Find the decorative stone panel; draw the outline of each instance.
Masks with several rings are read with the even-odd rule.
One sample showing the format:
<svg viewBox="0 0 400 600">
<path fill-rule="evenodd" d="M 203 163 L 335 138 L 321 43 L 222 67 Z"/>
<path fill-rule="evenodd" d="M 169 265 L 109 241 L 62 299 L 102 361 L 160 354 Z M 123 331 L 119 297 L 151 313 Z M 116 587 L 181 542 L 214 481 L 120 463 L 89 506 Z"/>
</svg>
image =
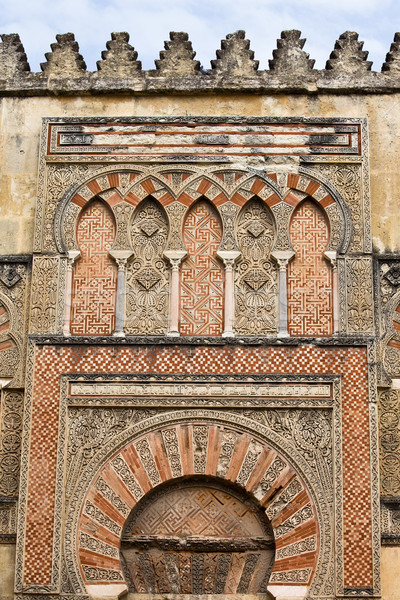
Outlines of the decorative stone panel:
<svg viewBox="0 0 400 600">
<path fill-rule="evenodd" d="M 161 206 L 153 200 L 147 200 L 139 206 L 134 215 L 130 230 L 130 234 L 134 257 L 127 265 L 127 291 L 126 295 L 127 311 L 125 330 L 126 334 L 152 334 L 158 335 L 166 333 L 168 322 L 169 277 L 167 265 L 163 255 L 168 236 L 168 222 L 165 214 Z"/>
<path fill-rule="evenodd" d="M 221 335 L 223 324 L 223 302 L 224 284 L 223 271 L 216 254 L 222 240 L 222 229 L 220 219 L 216 212 L 207 201 L 199 201 L 188 213 L 185 220 L 183 232 L 184 243 L 188 253 L 188 257 L 183 263 L 181 269 L 181 300 L 180 329 L 181 335 Z"/>
<path fill-rule="evenodd" d="M 379 553 L 379 530 L 371 529 L 376 520 L 376 500 L 369 464 L 370 448 L 366 351 L 364 347 L 282 346 L 193 345 L 174 342 L 158 346 L 105 345 L 101 344 L 83 348 L 79 345 L 37 346 L 35 353 L 35 370 L 32 400 L 28 399 L 26 421 L 30 433 L 30 450 L 24 447 L 19 547 L 17 554 L 17 590 L 24 585 L 46 586 L 51 589 L 58 585 L 62 547 L 59 533 L 63 510 L 67 511 L 65 550 L 70 583 L 76 593 L 84 593 L 74 552 L 74 518 L 91 519 L 100 532 L 103 528 L 111 533 L 107 544 L 117 546 L 127 510 L 158 482 L 190 473 L 223 477 L 232 481 L 237 480 L 250 489 L 256 484 L 255 495 L 262 502 L 274 480 L 290 474 L 290 464 L 296 455 L 303 472 L 299 480 L 312 482 L 311 506 L 317 506 L 318 522 L 324 544 L 314 577 L 306 570 L 312 567 L 303 563 L 295 577 L 305 582 L 307 572 L 314 590 L 329 589 L 333 565 L 325 552 L 332 551 L 331 522 L 336 522 L 337 590 L 352 586 L 373 587 L 372 567 Z M 311 421 L 299 416 L 296 436 L 285 428 L 291 413 L 265 425 L 257 418 L 250 418 L 218 409 L 219 400 L 207 410 L 199 408 L 177 410 L 174 425 L 168 411 L 163 410 L 141 422 L 120 420 L 115 414 L 113 423 L 121 423 L 115 437 L 101 438 L 90 459 L 90 443 L 87 457 L 79 471 L 79 461 L 75 461 L 76 474 L 67 505 L 63 508 L 65 460 L 66 405 L 63 394 L 68 393 L 60 377 L 64 373 L 95 373 L 97 377 L 118 372 L 123 379 L 133 370 L 139 371 L 157 379 L 157 374 L 204 374 L 216 378 L 246 372 L 246 378 L 262 373 L 283 377 L 338 373 L 341 380 L 342 439 L 337 439 L 341 427 L 335 426 L 335 472 L 344 474 L 335 483 L 336 502 L 331 504 L 319 473 L 293 445 L 291 439 L 298 439 L 307 454 L 315 444 L 315 427 L 307 424 Z M 103 576 L 101 569 L 109 569 L 108 577 L 121 577 L 115 567 L 86 564 L 92 582 Z M 83 421 L 79 429 L 88 441 L 103 429 L 98 418 L 92 416 L 90 428 Z M 99 481 L 88 499 L 87 511 L 81 513 L 83 498 L 108 460 L 111 468 L 100 475 L 107 485 Z M 151 431 L 177 428 L 176 436 L 148 435 L 146 446 L 139 444 L 148 422 Z M 113 460 L 133 440 L 131 451 L 140 470 L 132 470 L 132 454 L 121 454 L 122 460 Z M 309 515 L 308 500 L 289 519 Z M 109 520 L 99 523 L 100 511 L 114 504 L 108 515 Z M 263 444 L 272 445 L 277 456 L 263 454 Z M 189 428 L 205 424 L 210 427 L 207 437 L 199 430 Z M 236 433 L 249 435 L 249 442 L 241 443 Z M 285 520 L 276 525 L 285 537 Z M 112 421 L 104 430 L 109 437 L 113 430 Z M 302 544 L 286 552 L 302 552 Z M 275 572 L 289 574 L 297 566 Z M 304 542 L 316 534 L 304 532 Z M 339 513 L 332 513 L 328 506 L 337 506 Z M 118 493 L 113 486 L 115 481 L 121 481 Z M 26 513 L 26 505 L 38 507 Z M 266 466 L 263 472 L 256 471 L 262 463 Z M 92 530 L 85 533 L 100 540 Z M 220 455 L 220 464 L 210 457 Z M 325 435 L 321 420 L 321 442 Z M 126 406 L 126 400 L 122 398 L 119 405 Z M 275 575 L 283 584 L 283 575 Z M 357 481 L 353 476 L 355 468 L 358 474 Z M 343 568 L 339 561 L 343 551 Z M 343 504 L 343 517 L 339 509 Z"/>
<path fill-rule="evenodd" d="M 252 200 L 247 203 L 239 214 L 237 225 L 237 232 L 238 246 L 241 251 L 241 257 L 236 261 L 235 272 L 236 277 L 235 288 L 236 311 L 235 316 L 235 332 L 244 335 L 267 334 L 275 334 L 277 329 L 277 306 L 278 296 L 276 267 L 270 257 L 270 253 L 274 243 L 275 234 L 272 216 L 268 208 L 258 200 Z"/>
<path fill-rule="evenodd" d="M 320 208 L 310 200 L 306 200 L 298 206 L 293 214 L 290 224 L 290 238 L 295 254 L 293 259 L 288 266 L 288 318 L 290 335 L 323 336 L 330 336 L 333 330 L 333 293 L 332 270 L 326 259 L 324 254 L 329 242 L 329 231 L 327 219 Z"/>
<path fill-rule="evenodd" d="M 117 269 L 109 253 L 116 235 L 116 231 L 114 219 L 107 206 L 98 200 L 94 200 L 85 208 L 80 217 L 77 228 L 77 244 L 80 251 L 80 257 L 74 267 L 72 285 L 71 334 L 76 335 L 104 335 L 111 334 L 114 329 Z"/>
</svg>

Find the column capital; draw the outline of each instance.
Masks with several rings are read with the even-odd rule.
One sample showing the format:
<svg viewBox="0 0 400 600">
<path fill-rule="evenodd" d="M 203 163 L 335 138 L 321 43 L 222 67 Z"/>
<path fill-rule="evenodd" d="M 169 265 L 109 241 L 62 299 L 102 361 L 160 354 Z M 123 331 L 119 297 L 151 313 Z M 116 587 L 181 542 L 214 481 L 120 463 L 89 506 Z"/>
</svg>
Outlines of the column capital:
<svg viewBox="0 0 400 600">
<path fill-rule="evenodd" d="M 165 258 L 167 258 L 170 262 L 173 271 L 179 269 L 179 266 L 182 261 L 187 255 L 187 254 L 186 250 L 167 250 L 163 253 Z"/>
<path fill-rule="evenodd" d="M 223 261 L 225 268 L 233 268 L 234 264 L 237 259 L 241 254 L 241 252 L 237 250 L 218 250 L 216 254 Z"/>
<path fill-rule="evenodd" d="M 67 268 L 72 268 L 77 259 L 80 258 L 81 255 L 79 250 L 72 250 L 67 252 Z"/>
<path fill-rule="evenodd" d="M 325 250 L 324 255 L 327 259 L 331 265 L 334 270 L 337 268 L 337 252 L 335 251 L 326 251 Z"/>
<path fill-rule="evenodd" d="M 118 270 L 125 270 L 127 262 L 133 255 L 134 254 L 132 250 L 110 250 L 109 252 L 110 256 L 114 259 L 118 267 Z"/>
<path fill-rule="evenodd" d="M 295 253 L 293 250 L 275 250 L 271 252 L 271 256 L 277 263 L 280 271 L 286 271 L 287 266 L 291 259 L 294 257 Z"/>
</svg>

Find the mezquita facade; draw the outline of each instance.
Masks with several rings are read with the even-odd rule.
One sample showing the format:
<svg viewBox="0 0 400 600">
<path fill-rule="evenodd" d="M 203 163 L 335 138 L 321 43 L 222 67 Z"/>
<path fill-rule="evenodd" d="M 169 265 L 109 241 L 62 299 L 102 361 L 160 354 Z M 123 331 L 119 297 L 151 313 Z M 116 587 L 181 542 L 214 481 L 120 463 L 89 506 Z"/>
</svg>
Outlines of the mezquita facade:
<svg viewBox="0 0 400 600">
<path fill-rule="evenodd" d="M 144 71 L 127 33 L 113 33 L 95 72 L 88 72 L 73 34 L 58 35 L 38 73 L 31 73 L 19 35 L 2 35 L 0 54 L 0 600 L 336 600 L 372 598 L 400 599 L 400 34 L 396 34 L 380 73 L 373 70 L 356 32 L 341 34 L 323 70 L 315 69 L 298 31 L 283 31 L 267 70 L 260 70 L 242 30 L 227 36 L 209 70 L 200 66 L 186 33 L 171 33 L 153 71 Z"/>
</svg>

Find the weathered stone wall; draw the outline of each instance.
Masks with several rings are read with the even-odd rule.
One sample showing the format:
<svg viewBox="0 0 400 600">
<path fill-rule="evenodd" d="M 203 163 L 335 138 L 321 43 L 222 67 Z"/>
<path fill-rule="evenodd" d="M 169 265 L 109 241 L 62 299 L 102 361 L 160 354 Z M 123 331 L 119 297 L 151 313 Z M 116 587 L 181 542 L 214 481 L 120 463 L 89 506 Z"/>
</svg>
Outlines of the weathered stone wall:
<svg viewBox="0 0 400 600">
<path fill-rule="evenodd" d="M 1 99 L 0 142 L 0 160 L 2 165 L 0 203 L 2 215 L 0 226 L 0 254 L 28 253 L 32 251 L 34 218 L 37 195 L 39 142 L 42 117 L 69 115 L 78 116 L 159 116 L 167 115 L 220 116 L 243 116 L 368 117 L 370 145 L 370 184 L 373 240 L 375 249 L 380 252 L 400 252 L 400 231 L 397 224 L 398 208 L 400 201 L 400 171 L 395 168 L 400 152 L 400 94 L 325 94 L 321 95 L 287 94 L 257 94 L 239 93 L 212 95 L 195 93 L 189 96 L 185 95 L 96 96 L 51 98 L 47 97 L 5 97 Z M 254 160 L 254 166 L 261 165 Z"/>
<path fill-rule="evenodd" d="M 131 508 L 154 487 L 183 476 L 227 479 L 257 498 L 270 516 L 278 548 L 270 589 L 282 600 L 288 595 L 341 598 L 380 595 L 380 545 L 382 541 L 382 590 L 384 600 L 393 600 L 400 584 L 389 565 L 399 564 L 399 394 L 390 387 L 400 375 L 400 230 L 397 223 L 400 197 L 400 37 L 397 33 L 380 74 L 373 71 L 356 33 L 347 32 L 339 38 L 324 70 L 316 71 L 298 31 L 284 31 L 266 71 L 260 71 L 243 31 L 227 36 L 209 70 L 201 69 L 186 33 L 172 33 L 153 71 L 143 71 L 126 33 L 113 33 L 95 73 L 89 73 L 72 34 L 58 35 L 38 73 L 31 73 L 18 35 L 3 36 L 0 45 L 0 377 L 1 391 L 0 418 L 1 600 L 13 598 L 14 540 L 18 544 L 15 588 L 20 598 L 101 597 L 120 593 L 125 585 L 118 552 L 122 527 Z M 228 565 L 218 559 L 215 586 L 199 584 L 198 561 L 189 560 L 194 578 L 182 590 L 224 591 Z M 262 590 L 252 556 L 233 591 Z M 298 205 L 309 213 L 309 224 L 298 231 L 291 216 Z M 381 510 L 379 501 L 377 390 L 380 385 Z M 287 262 L 300 254 L 297 242 L 304 247 L 304 260 L 296 279 Z M 112 283 L 92 289 L 106 262 L 112 270 Z M 297 314 L 285 316 L 287 293 L 297 295 Z M 310 279 L 324 283 L 315 293 L 299 295 Z M 321 242 L 310 268 L 305 263 L 316 242 L 319 227 Z M 109 219 L 103 243 L 92 235 Z M 159 591 L 179 589 L 168 575 Z M 155 585 L 143 563 L 148 579 L 142 591 L 154 592 Z M 120 136 L 120 144 L 106 146 L 110 131 Z M 160 153 L 155 133 L 170 139 Z M 206 239 L 213 262 L 200 256 Z M 271 138 L 260 151 L 258 142 L 267 130 Z M 289 125 L 288 142 L 276 141 Z M 211 281 L 218 293 L 211 302 Z M 260 241 L 250 247 L 244 236 Z M 125 149 L 135 141 L 137 153 Z M 149 134 L 142 146 L 138 134 Z"/>
</svg>

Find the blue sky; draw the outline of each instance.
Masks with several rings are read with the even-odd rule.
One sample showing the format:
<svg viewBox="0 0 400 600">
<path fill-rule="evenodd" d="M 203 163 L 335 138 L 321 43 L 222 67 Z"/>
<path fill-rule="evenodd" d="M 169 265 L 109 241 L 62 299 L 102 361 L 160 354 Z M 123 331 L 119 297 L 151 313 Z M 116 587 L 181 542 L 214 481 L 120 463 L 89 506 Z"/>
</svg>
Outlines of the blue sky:
<svg viewBox="0 0 400 600">
<path fill-rule="evenodd" d="M 357 31 L 373 63 L 372 69 L 380 71 L 396 31 L 400 31 L 400 0 L 185 0 L 48 0 L 2 0 L 0 8 L 0 33 L 19 33 L 26 52 L 32 71 L 37 71 L 57 33 L 73 32 L 89 70 L 96 70 L 96 60 L 99 60 L 112 31 L 129 31 L 130 42 L 137 50 L 144 69 L 154 68 L 154 60 L 158 58 L 165 40 L 169 39 L 169 31 L 186 31 L 203 66 L 210 69 L 210 60 L 215 58 L 215 52 L 226 35 L 240 29 L 244 29 L 262 69 L 268 68 L 268 59 L 272 58 L 272 51 L 276 46 L 276 39 L 283 29 L 301 29 L 303 37 L 307 38 L 305 49 L 316 62 L 315 68 L 323 68 L 340 34 L 347 30 Z"/>
</svg>

